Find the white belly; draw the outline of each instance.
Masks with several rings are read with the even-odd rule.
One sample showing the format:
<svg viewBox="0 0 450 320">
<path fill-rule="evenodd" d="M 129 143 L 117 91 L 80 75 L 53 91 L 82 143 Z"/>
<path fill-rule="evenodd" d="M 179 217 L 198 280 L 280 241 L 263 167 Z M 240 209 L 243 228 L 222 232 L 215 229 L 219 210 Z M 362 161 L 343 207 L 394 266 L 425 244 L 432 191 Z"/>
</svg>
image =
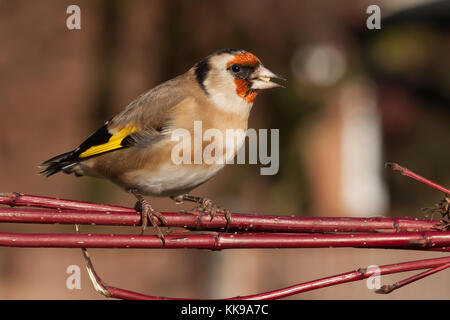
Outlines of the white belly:
<svg viewBox="0 0 450 320">
<path fill-rule="evenodd" d="M 222 139 L 225 138 L 220 148 L 224 148 L 219 158 L 212 158 L 216 161 L 209 162 L 204 159 L 205 155 L 203 144 L 194 145 L 194 149 L 200 148 L 200 154 L 203 155 L 202 159 L 202 164 L 192 164 L 195 160 L 188 163 L 181 163 L 177 164 L 171 161 L 167 161 L 163 166 L 154 169 L 146 168 L 128 173 L 121 179 L 127 182 L 125 188 L 134 188 L 144 195 L 155 196 L 175 196 L 188 193 L 193 189 L 213 177 L 220 170 L 225 166 L 228 161 L 232 160 L 245 141 L 246 131 L 241 129 L 227 135 L 226 130 L 222 131 Z"/>
<path fill-rule="evenodd" d="M 136 188 L 144 195 L 157 196 L 175 196 L 187 193 L 196 187 L 213 177 L 224 165 L 203 166 L 197 165 L 181 165 L 168 164 L 156 172 L 152 171 L 152 172 L 141 170 L 138 172 L 133 173 Z"/>
</svg>

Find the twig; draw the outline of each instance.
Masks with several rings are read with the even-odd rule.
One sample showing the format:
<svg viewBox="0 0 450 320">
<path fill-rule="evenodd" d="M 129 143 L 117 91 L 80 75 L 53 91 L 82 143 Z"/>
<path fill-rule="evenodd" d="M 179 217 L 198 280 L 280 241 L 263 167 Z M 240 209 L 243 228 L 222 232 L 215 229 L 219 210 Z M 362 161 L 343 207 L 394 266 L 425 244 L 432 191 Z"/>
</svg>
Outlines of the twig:
<svg viewBox="0 0 450 320">
<path fill-rule="evenodd" d="M 189 235 L 185 233 L 177 235 L 165 235 L 166 243 L 164 248 L 168 249 L 183 248 L 194 248 L 216 250 L 242 248 L 314 248 L 337 247 L 374 248 L 386 248 L 424 250 L 433 249 L 437 251 L 450 251 L 450 231 L 435 232 L 436 231 L 423 232 L 381 233 L 376 234 L 368 233 L 337 234 L 295 233 L 238 233 L 234 234 L 217 232 L 206 232 Z M 16 233 L 0 233 L 0 246 L 15 247 L 90 248 L 162 248 L 162 243 L 157 236 L 147 235 L 89 234 L 38 234 Z"/>
<path fill-rule="evenodd" d="M 106 297 L 111 297 L 111 295 L 108 290 L 106 285 L 105 287 L 100 277 L 96 273 L 91 260 L 88 252 L 86 248 L 81 248 L 86 264 L 87 271 L 91 281 L 95 290 L 101 294 Z"/>
<path fill-rule="evenodd" d="M 447 221 L 401 218 L 326 218 L 271 216 L 240 214 L 233 214 L 231 230 L 246 232 L 232 234 L 214 231 L 205 231 L 195 234 L 189 233 L 186 229 L 220 229 L 225 227 L 226 221 L 223 215 L 219 215 L 212 221 L 199 213 L 191 214 L 168 212 L 164 214 L 170 227 L 184 227 L 183 231 L 175 229 L 166 237 L 166 248 L 198 248 L 214 250 L 237 248 L 306 248 L 339 247 L 407 249 L 450 252 L 450 231 L 445 231 L 448 225 Z M 137 225 L 141 223 L 139 214 L 133 209 L 122 207 L 85 202 L 9 193 L 0 195 L 0 205 L 36 207 L 40 209 L 20 208 L 0 208 L 0 222 L 126 225 Z M 126 299 L 174 299 L 162 297 L 149 296 L 105 285 L 96 273 L 86 248 L 162 248 L 162 243 L 157 236 L 86 234 L 42 234 L 0 233 L 0 246 L 19 247 L 59 247 L 82 248 L 88 272 L 96 290 L 105 296 Z M 243 297 L 235 297 L 231 299 L 275 299 L 331 285 L 364 279 L 371 275 L 371 270 L 361 270 L 317 280 L 274 291 Z M 442 265 L 450 262 L 450 257 L 386 266 L 382 269 L 382 274 L 431 268 L 436 268 L 416 276 L 417 279 L 442 270 Z M 404 282 L 412 281 L 407 278 Z"/>
<path fill-rule="evenodd" d="M 403 280 L 395 283 L 391 285 L 384 285 L 379 289 L 375 291 L 376 293 L 383 294 L 387 294 L 404 286 L 431 275 L 444 270 L 450 267 L 450 263 L 447 263 L 442 265 L 426 271 Z"/>
<path fill-rule="evenodd" d="M 100 211 L 108 213 L 115 212 L 137 212 L 133 209 L 119 206 L 94 203 L 72 200 L 61 199 L 41 196 L 29 195 L 23 194 L 16 192 L 9 193 L 0 193 L 0 204 L 3 204 L 11 206 L 22 206 L 44 208 L 51 208 L 60 210 L 65 209 L 88 211 Z"/>
<path fill-rule="evenodd" d="M 448 257 L 428 259 L 381 266 L 376 270 L 364 268 L 337 275 L 298 284 L 277 290 L 245 296 L 237 296 L 226 299 L 233 300 L 261 300 L 278 299 L 309 291 L 317 289 L 341 284 L 365 279 L 371 277 L 375 272 L 379 272 L 379 275 L 384 275 L 431 268 L 443 268 L 444 265 L 450 264 L 450 256 Z M 121 299 L 146 300 L 178 300 L 187 298 L 175 298 L 156 296 L 146 295 L 127 290 L 109 286 L 103 286 L 108 293 L 108 297 Z M 93 282 L 98 281 L 101 283 L 101 278 L 94 278 Z"/>
<path fill-rule="evenodd" d="M 392 232 L 433 231 L 444 230 L 444 221 L 412 218 L 386 218 L 382 217 L 366 218 L 324 218 L 302 217 L 271 216 L 233 213 L 230 230 L 286 232 Z M 24 208 L 0 208 L 0 222 L 21 223 L 43 223 L 105 225 L 135 226 L 140 224 L 140 215 L 135 212 L 112 212 L 73 210 L 34 209 Z M 194 214 L 171 212 L 163 212 L 170 227 L 182 227 L 192 229 L 220 229 L 226 227 L 226 220 L 223 215 L 219 214 L 212 220 L 207 216 L 201 216 L 200 213 Z"/>
<path fill-rule="evenodd" d="M 423 177 L 404 167 L 403 167 L 396 163 L 391 163 L 389 162 L 384 165 L 388 168 L 394 169 L 392 170 L 397 171 L 398 171 L 403 175 L 411 178 L 422 183 L 442 192 L 446 194 L 446 195 L 450 195 L 450 190 L 430 180 Z"/>
</svg>

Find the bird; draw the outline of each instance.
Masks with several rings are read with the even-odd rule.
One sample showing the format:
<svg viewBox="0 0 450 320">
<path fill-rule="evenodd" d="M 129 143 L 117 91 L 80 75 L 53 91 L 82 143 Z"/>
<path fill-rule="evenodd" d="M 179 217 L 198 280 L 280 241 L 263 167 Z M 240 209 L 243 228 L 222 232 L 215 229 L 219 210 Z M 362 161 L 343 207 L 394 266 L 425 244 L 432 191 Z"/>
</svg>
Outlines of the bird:
<svg viewBox="0 0 450 320">
<path fill-rule="evenodd" d="M 213 128 L 225 133 L 226 129 L 247 130 L 249 115 L 256 97 L 261 90 L 284 86 L 271 79 L 286 79 L 266 68 L 258 57 L 246 50 L 229 48 L 214 52 L 197 63 L 186 72 L 159 85 L 140 95 L 113 118 L 107 121 L 76 148 L 46 160 L 38 166 L 43 169 L 40 173 L 48 177 L 60 172 L 77 176 L 88 176 L 102 178 L 109 180 L 135 196 L 137 200 L 135 208 L 141 213 L 142 234 L 150 221 L 164 245 L 164 236 L 158 226 L 157 218 L 162 225 L 168 225 L 165 217 L 151 205 L 143 196 L 169 197 L 177 203 L 188 201 L 197 203 L 201 211 L 210 215 L 212 220 L 217 212 L 225 213 L 227 221 L 227 230 L 231 220 L 231 214 L 208 198 L 192 196 L 190 192 L 216 175 L 225 165 L 225 161 L 213 163 L 173 163 L 172 152 L 176 142 L 170 137 L 176 129 L 183 129 L 194 134 L 194 122 L 201 121 L 203 130 Z M 233 158 L 244 141 L 245 137 L 239 140 L 227 156 Z M 205 149 L 205 143 L 201 143 L 199 148 Z"/>
</svg>

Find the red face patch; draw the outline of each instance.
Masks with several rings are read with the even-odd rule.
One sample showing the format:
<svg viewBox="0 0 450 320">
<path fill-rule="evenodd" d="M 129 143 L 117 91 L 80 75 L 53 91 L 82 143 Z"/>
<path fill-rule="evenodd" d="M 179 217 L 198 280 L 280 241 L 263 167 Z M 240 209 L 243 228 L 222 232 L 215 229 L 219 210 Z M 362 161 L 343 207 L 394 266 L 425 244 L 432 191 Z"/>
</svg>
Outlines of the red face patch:
<svg viewBox="0 0 450 320">
<path fill-rule="evenodd" d="M 242 79 L 236 79 L 234 80 L 236 87 L 236 91 L 239 96 L 243 98 L 246 102 L 250 103 L 254 103 L 253 102 L 257 95 L 257 91 L 253 91 L 249 92 L 248 83 L 246 80 Z"/>
<path fill-rule="evenodd" d="M 258 63 L 262 63 L 261 62 L 256 56 L 249 52 L 246 52 L 235 55 L 235 58 L 227 63 L 227 67 L 233 64 L 239 64 L 245 66 L 255 67 Z"/>
<path fill-rule="evenodd" d="M 243 79 L 236 79 L 234 80 L 236 87 L 236 91 L 239 96 L 243 98 L 247 102 L 252 104 L 257 95 L 257 92 L 253 91 L 249 92 L 248 81 Z M 249 52 L 245 52 L 236 55 L 233 60 L 232 60 L 227 63 L 227 67 L 233 64 L 238 64 L 244 66 L 254 67 L 261 62 L 256 56 Z"/>
</svg>

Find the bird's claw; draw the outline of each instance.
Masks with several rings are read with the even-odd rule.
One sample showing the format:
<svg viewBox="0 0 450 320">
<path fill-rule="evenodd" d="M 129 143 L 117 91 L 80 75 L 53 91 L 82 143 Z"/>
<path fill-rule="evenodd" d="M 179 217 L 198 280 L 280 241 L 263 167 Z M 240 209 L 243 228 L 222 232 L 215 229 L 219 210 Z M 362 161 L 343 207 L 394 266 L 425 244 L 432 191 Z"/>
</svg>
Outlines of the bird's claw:
<svg viewBox="0 0 450 320">
<path fill-rule="evenodd" d="M 159 212 L 153 209 L 153 207 L 145 200 L 138 201 L 135 206 L 136 210 L 141 212 L 141 222 L 142 220 L 141 227 L 142 225 L 141 235 L 143 235 L 147 226 L 149 221 L 152 226 L 156 230 L 158 238 L 160 238 L 163 243 L 163 246 L 165 246 L 165 240 L 164 235 L 161 230 L 156 220 L 159 219 L 161 225 L 167 225 L 168 223 L 165 217 Z"/>
<path fill-rule="evenodd" d="M 195 211 L 199 211 L 203 213 L 202 215 L 205 214 L 209 214 L 211 218 L 210 217 L 210 222 L 212 222 L 218 212 L 219 213 L 224 214 L 225 218 L 227 222 L 226 224 L 225 231 L 228 231 L 231 225 L 231 215 L 230 211 L 224 208 L 219 206 L 214 202 L 210 199 L 206 198 L 204 198 L 199 206 L 194 209 Z"/>
</svg>

